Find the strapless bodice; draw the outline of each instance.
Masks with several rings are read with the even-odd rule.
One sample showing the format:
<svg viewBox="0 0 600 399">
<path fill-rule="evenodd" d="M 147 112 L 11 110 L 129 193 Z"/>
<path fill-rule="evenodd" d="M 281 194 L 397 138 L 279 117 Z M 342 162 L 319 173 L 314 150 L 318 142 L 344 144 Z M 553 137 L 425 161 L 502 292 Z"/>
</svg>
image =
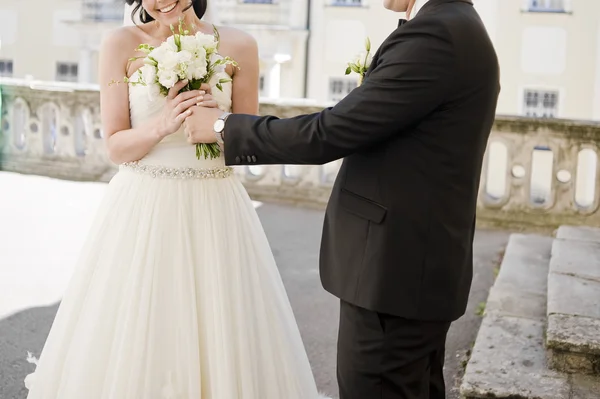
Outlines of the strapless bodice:
<svg viewBox="0 0 600 399">
<path fill-rule="evenodd" d="M 177 132 L 166 137 L 143 158 L 139 162 L 140 164 L 178 168 L 210 169 L 224 167 L 224 157 L 213 159 L 197 159 L 194 146 L 188 143 L 183 126 Z M 141 125 L 158 114 L 164 106 L 166 99 L 161 96 L 151 99 L 147 87 L 140 85 L 133 85 L 129 84 L 129 101 L 131 126 L 134 128 Z M 222 91 L 216 87 L 217 80 L 230 77 L 224 72 L 213 76 L 211 81 L 212 95 L 222 111 L 231 112 L 231 102 L 232 86 L 231 82 L 222 84 Z M 140 72 L 136 71 L 134 76 Z"/>
</svg>

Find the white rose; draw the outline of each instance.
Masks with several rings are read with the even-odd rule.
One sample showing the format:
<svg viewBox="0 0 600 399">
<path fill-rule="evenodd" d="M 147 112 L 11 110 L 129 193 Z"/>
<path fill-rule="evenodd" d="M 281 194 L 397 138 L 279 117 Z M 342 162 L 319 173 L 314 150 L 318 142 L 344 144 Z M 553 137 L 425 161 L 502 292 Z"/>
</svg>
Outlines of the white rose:
<svg viewBox="0 0 600 399">
<path fill-rule="evenodd" d="M 158 79 L 160 84 L 168 89 L 172 88 L 179 79 L 179 77 L 177 73 L 173 70 L 166 69 L 162 69 L 158 71 Z"/>
<path fill-rule="evenodd" d="M 207 73 L 207 63 L 205 59 L 198 59 L 188 66 L 187 77 L 189 79 L 201 79 L 205 77 Z"/>
<path fill-rule="evenodd" d="M 192 60 L 193 58 L 192 53 L 186 50 L 179 51 L 181 52 L 176 53 L 178 58 L 178 62 L 181 64 L 182 63 L 189 64 Z"/>
<path fill-rule="evenodd" d="M 167 48 L 172 51 L 177 52 L 178 50 L 178 48 L 176 44 L 175 43 L 175 37 L 173 36 L 169 36 L 166 41 L 161 44 L 161 46 L 163 46 Z"/>
<path fill-rule="evenodd" d="M 158 62 L 160 68 L 165 69 L 174 69 L 178 62 L 179 56 L 177 51 L 164 43 L 163 44 L 151 52 L 148 56 L 154 59 Z"/>
<path fill-rule="evenodd" d="M 159 66 L 161 69 L 170 70 L 175 70 L 180 62 L 180 60 L 179 53 L 171 51 L 167 51 L 162 61 L 163 62 L 159 62 Z"/>
<path fill-rule="evenodd" d="M 176 52 L 177 50 L 176 46 L 174 44 L 170 44 L 166 42 L 163 42 L 160 46 L 156 47 L 153 51 L 149 53 L 150 56 L 158 61 L 162 60 L 163 57 L 169 52 Z"/>
<path fill-rule="evenodd" d="M 217 45 L 217 41 L 213 35 L 209 35 L 199 32 L 195 34 L 195 40 L 198 46 L 204 48 L 208 50 L 216 50 Z"/>
<path fill-rule="evenodd" d="M 195 37 L 196 36 L 187 36 L 187 35 L 181 37 L 181 48 L 183 51 L 187 51 L 193 54 L 195 54 L 198 48 L 200 47 Z"/>
</svg>

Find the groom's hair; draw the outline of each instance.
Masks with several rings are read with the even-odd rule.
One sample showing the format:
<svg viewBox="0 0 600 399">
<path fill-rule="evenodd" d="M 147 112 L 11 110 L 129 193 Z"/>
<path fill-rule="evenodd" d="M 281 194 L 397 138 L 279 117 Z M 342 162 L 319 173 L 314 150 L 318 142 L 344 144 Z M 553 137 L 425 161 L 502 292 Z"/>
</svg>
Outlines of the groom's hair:
<svg viewBox="0 0 600 399">
<path fill-rule="evenodd" d="M 138 13 L 139 19 L 142 23 L 146 23 L 150 22 L 154 20 L 154 18 L 150 16 L 142 6 L 142 0 L 125 0 L 125 3 L 131 6 L 135 4 L 131 14 L 132 20 L 135 20 L 134 16 Z M 203 17 L 206 11 L 207 7 L 207 0 L 187 0 L 191 3 L 185 8 L 185 12 L 186 11 L 193 6 L 195 13 L 200 20 Z M 186 0 L 179 0 L 184 1 Z"/>
</svg>

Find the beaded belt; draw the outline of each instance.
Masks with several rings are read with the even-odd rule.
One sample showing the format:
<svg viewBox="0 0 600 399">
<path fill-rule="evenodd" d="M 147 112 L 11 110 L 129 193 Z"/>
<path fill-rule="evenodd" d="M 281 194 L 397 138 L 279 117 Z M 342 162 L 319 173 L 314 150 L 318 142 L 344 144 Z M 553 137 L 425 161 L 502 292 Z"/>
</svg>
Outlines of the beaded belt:
<svg viewBox="0 0 600 399">
<path fill-rule="evenodd" d="M 134 172 L 151 176 L 157 178 L 180 179 L 212 179 L 227 178 L 233 174 L 233 169 L 230 167 L 220 167 L 209 169 L 187 168 L 181 168 L 162 166 L 141 164 L 137 161 L 120 164 L 119 168 L 123 170 L 129 170 Z"/>
</svg>

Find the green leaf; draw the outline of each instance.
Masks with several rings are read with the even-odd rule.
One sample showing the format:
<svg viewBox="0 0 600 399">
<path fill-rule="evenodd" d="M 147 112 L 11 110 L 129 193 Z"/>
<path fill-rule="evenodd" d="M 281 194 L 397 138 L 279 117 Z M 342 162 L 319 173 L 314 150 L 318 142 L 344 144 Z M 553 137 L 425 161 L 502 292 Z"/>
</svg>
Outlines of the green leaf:
<svg viewBox="0 0 600 399">
<path fill-rule="evenodd" d="M 351 72 L 351 68 L 349 65 L 346 69 L 345 74 L 346 75 L 350 74 Z"/>
</svg>

